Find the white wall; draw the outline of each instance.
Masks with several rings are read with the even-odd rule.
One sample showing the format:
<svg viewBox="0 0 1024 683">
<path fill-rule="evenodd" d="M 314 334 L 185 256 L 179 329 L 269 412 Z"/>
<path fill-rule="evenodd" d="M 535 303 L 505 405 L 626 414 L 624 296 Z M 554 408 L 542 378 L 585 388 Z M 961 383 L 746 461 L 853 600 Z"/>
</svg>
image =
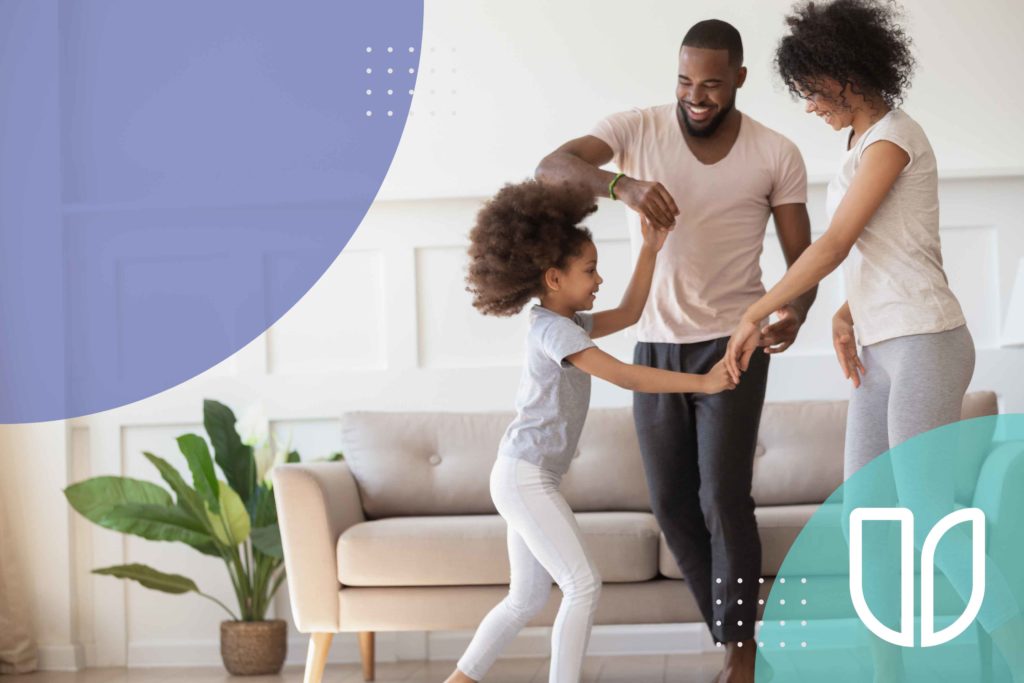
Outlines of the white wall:
<svg viewBox="0 0 1024 683">
<path fill-rule="evenodd" d="M 700 19 L 720 18 L 735 24 L 744 40 L 748 81 L 738 95 L 738 107 L 796 141 L 805 156 L 811 177 L 824 178 L 831 175 L 843 137 L 802 112 L 802 103 L 793 102 L 772 70 L 773 51 L 783 32 L 783 17 L 792 3 L 788 0 L 723 0 L 713 3 L 644 0 L 627 4 L 616 0 L 529 0 L 499 3 L 470 0 L 427 0 L 425 16 L 424 45 L 412 111 L 397 157 L 380 196 L 390 198 L 468 197 L 488 195 L 505 182 L 530 175 L 541 156 L 569 138 L 587 133 L 602 116 L 619 110 L 673 101 L 678 47 L 688 27 Z M 920 66 L 904 106 L 928 131 L 944 174 L 1018 173 L 1024 165 L 1024 137 L 1016 132 L 1017 113 L 1024 105 L 1024 95 L 1011 76 L 1024 70 L 1024 54 L 1018 38 L 1024 33 L 1024 6 L 1017 0 L 905 0 L 907 22 Z"/>
<path fill-rule="evenodd" d="M 206 590 L 227 601 L 232 591 L 219 564 L 173 546 L 126 539 L 70 517 L 59 491 L 66 483 L 101 473 L 155 478 L 140 454 L 143 449 L 173 457 L 173 436 L 199 427 L 202 398 L 217 398 L 240 410 L 258 401 L 306 458 L 323 456 L 340 447 L 336 418 L 345 410 L 481 410 L 509 408 L 515 392 L 525 319 L 492 320 L 476 315 L 462 286 L 465 238 L 481 199 L 506 180 L 528 176 L 542 155 L 565 138 L 585 132 L 600 115 L 632 105 L 665 101 L 672 94 L 675 50 L 684 30 L 698 16 L 687 2 L 636 3 L 647 12 L 623 15 L 621 2 L 481 3 L 464 0 L 428 0 L 422 67 L 411 119 L 381 200 L 374 205 L 352 242 L 314 289 L 270 331 L 214 369 L 161 395 L 112 411 L 63 423 L 0 430 L 0 488 L 33 604 L 35 626 L 48 667 L 72 666 L 83 659 L 92 665 L 217 663 L 218 609 L 193 596 L 167 596 L 87 573 L 93 567 L 136 560 L 190 575 Z M 1009 118 L 1024 102 L 1012 84 L 1000 89 L 1002 74 L 1018 71 L 1024 54 L 1013 36 L 1020 33 L 1022 12 L 1017 2 L 943 3 L 909 2 L 922 68 L 906 107 L 927 127 L 942 162 L 943 236 L 949 279 L 964 304 L 980 354 L 973 387 L 998 390 L 1005 410 L 1024 412 L 1024 349 L 999 348 L 999 332 L 1018 259 L 1024 258 L 1024 174 L 1018 167 L 1024 144 Z M 753 1 L 716 3 L 716 12 L 744 30 L 751 74 L 740 108 L 798 140 L 814 177 L 809 208 L 817 231 L 823 229 L 823 183 L 837 159 L 838 138 L 788 99 L 767 75 L 769 55 L 788 3 Z M 773 361 L 768 399 L 842 398 L 848 393 L 831 354 L 826 320 L 843 296 L 838 277 L 825 281 L 817 304 L 797 345 Z M 629 275 L 630 261 L 621 205 L 605 202 L 590 223 L 597 238 L 606 283 L 598 305 L 615 303 Z M 414 634 L 380 639 L 382 658 L 440 652 L 446 642 Z M 769 233 L 763 265 L 768 284 L 782 274 L 783 260 Z M 626 405 L 629 394 L 596 381 L 594 405 Z M 631 341 L 627 332 L 601 345 L 628 359 Z M 334 657 L 355 658 L 354 642 L 341 638 Z M 295 639 L 290 658 L 302 660 L 301 640 Z M 287 614 L 283 592 L 277 606 Z"/>
</svg>

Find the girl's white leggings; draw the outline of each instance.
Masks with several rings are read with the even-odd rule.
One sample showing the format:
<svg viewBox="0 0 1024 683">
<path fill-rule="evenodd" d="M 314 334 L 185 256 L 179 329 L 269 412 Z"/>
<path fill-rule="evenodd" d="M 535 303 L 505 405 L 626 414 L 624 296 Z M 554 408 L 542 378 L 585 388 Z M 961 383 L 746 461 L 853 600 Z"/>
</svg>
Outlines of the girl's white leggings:
<svg viewBox="0 0 1024 683">
<path fill-rule="evenodd" d="M 601 579 L 585 549 L 581 533 L 571 510 L 559 491 L 560 475 L 523 460 L 499 456 L 491 474 L 490 491 L 497 509 L 508 524 L 507 539 L 511 570 L 509 595 L 484 618 L 467 650 L 458 663 L 458 669 L 474 680 L 480 681 L 509 642 L 547 604 L 553 579 L 563 592 L 563 599 L 553 626 L 549 683 L 574 683 L 578 681 L 601 588 Z"/>
</svg>

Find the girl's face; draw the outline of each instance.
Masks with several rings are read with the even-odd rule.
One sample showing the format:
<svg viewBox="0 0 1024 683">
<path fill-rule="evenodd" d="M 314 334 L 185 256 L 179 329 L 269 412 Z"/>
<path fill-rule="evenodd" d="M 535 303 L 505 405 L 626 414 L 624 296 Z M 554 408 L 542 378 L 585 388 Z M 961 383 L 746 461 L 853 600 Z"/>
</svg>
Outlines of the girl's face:
<svg viewBox="0 0 1024 683">
<path fill-rule="evenodd" d="M 599 287 L 603 280 L 597 272 L 597 251 L 595 246 L 592 242 L 588 241 L 583 244 L 580 254 L 570 258 L 565 270 L 557 269 L 557 290 L 550 293 L 561 304 L 575 311 L 588 310 L 592 309 Z"/>
<path fill-rule="evenodd" d="M 850 102 L 852 98 L 849 88 L 844 88 L 834 79 L 823 78 L 815 80 L 816 92 L 809 92 L 802 87 L 797 88 L 806 103 L 805 112 L 815 114 L 823 119 L 834 130 L 838 131 L 853 124 L 854 114 L 853 108 L 844 102 Z"/>
</svg>

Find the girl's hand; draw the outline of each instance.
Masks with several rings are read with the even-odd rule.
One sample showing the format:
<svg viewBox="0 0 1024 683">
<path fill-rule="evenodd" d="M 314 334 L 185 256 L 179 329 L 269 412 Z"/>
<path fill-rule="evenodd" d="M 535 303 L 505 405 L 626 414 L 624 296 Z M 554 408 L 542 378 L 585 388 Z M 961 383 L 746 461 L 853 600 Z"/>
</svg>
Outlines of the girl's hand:
<svg viewBox="0 0 1024 683">
<path fill-rule="evenodd" d="M 730 338 L 723 361 L 734 383 L 739 383 L 741 373 L 748 368 L 750 358 L 759 345 L 761 335 L 758 324 L 744 319 L 738 326 Z"/>
<path fill-rule="evenodd" d="M 641 230 L 644 246 L 648 247 L 656 253 L 660 251 L 666 239 L 671 228 L 659 228 L 651 225 L 642 214 L 640 218 L 641 224 Z"/>
<path fill-rule="evenodd" d="M 850 379 L 855 389 L 861 385 L 861 375 L 866 374 L 866 370 L 858 356 L 854 328 L 851 321 L 838 314 L 832 319 L 832 332 L 834 349 L 845 378 Z"/>
<path fill-rule="evenodd" d="M 736 383 L 731 378 L 727 369 L 723 358 L 710 369 L 702 378 L 705 387 L 702 393 L 713 394 L 718 393 L 724 390 L 731 390 L 736 387 Z"/>
</svg>

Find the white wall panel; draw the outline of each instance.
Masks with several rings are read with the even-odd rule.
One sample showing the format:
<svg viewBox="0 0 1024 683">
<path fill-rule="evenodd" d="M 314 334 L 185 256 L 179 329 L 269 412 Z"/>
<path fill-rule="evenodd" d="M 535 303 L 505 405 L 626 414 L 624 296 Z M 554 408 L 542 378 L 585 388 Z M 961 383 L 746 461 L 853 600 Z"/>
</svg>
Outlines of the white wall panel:
<svg viewBox="0 0 1024 683">
<path fill-rule="evenodd" d="M 942 248 L 945 270 L 952 290 L 959 300 L 975 343 L 976 347 L 987 348 L 998 346 L 1001 327 L 1000 300 L 998 294 L 998 264 L 997 260 L 998 240 L 997 230 L 992 227 L 976 228 L 953 228 L 945 230 L 942 235 Z"/>
<path fill-rule="evenodd" d="M 200 596 L 192 594 L 172 595 L 147 589 L 134 582 L 126 582 L 110 577 L 97 577 L 107 583 L 108 590 L 127 590 L 127 665 L 168 665 L 198 663 L 187 654 L 191 646 L 219 638 L 219 622 L 229 617 L 220 607 Z M 237 612 L 237 603 L 224 562 L 204 555 L 180 543 L 150 541 L 133 537 L 124 537 L 125 562 L 145 564 L 164 572 L 182 574 L 195 581 L 202 591 L 215 597 Z M 122 432 L 123 472 L 125 476 L 152 481 L 168 489 L 156 470 L 142 454 L 147 451 L 159 456 L 178 469 L 187 481 L 192 481 L 187 462 L 178 449 L 176 437 L 188 432 L 203 434 L 201 424 L 125 427 Z"/>
<path fill-rule="evenodd" d="M 526 310 L 512 317 L 483 316 L 472 305 L 472 296 L 465 290 L 466 246 L 417 249 L 416 257 L 417 289 L 416 294 L 419 325 L 419 361 L 422 368 L 463 368 L 520 365 L 522 357 L 522 341 L 528 328 L 528 314 Z"/>
<path fill-rule="evenodd" d="M 269 372 L 278 374 L 301 373 L 322 373 L 326 371 L 381 371 L 386 366 L 385 345 L 385 319 L 387 303 L 383 295 L 384 262 L 380 253 L 346 249 L 311 289 L 267 335 Z M 273 269 L 271 265 L 269 289 L 273 288 Z"/>
<path fill-rule="evenodd" d="M 277 438 L 281 439 L 282 445 L 288 444 L 290 449 L 299 452 L 303 462 L 308 462 L 325 458 L 341 450 L 341 431 L 339 419 L 278 420 L 271 423 L 271 428 Z"/>
</svg>

